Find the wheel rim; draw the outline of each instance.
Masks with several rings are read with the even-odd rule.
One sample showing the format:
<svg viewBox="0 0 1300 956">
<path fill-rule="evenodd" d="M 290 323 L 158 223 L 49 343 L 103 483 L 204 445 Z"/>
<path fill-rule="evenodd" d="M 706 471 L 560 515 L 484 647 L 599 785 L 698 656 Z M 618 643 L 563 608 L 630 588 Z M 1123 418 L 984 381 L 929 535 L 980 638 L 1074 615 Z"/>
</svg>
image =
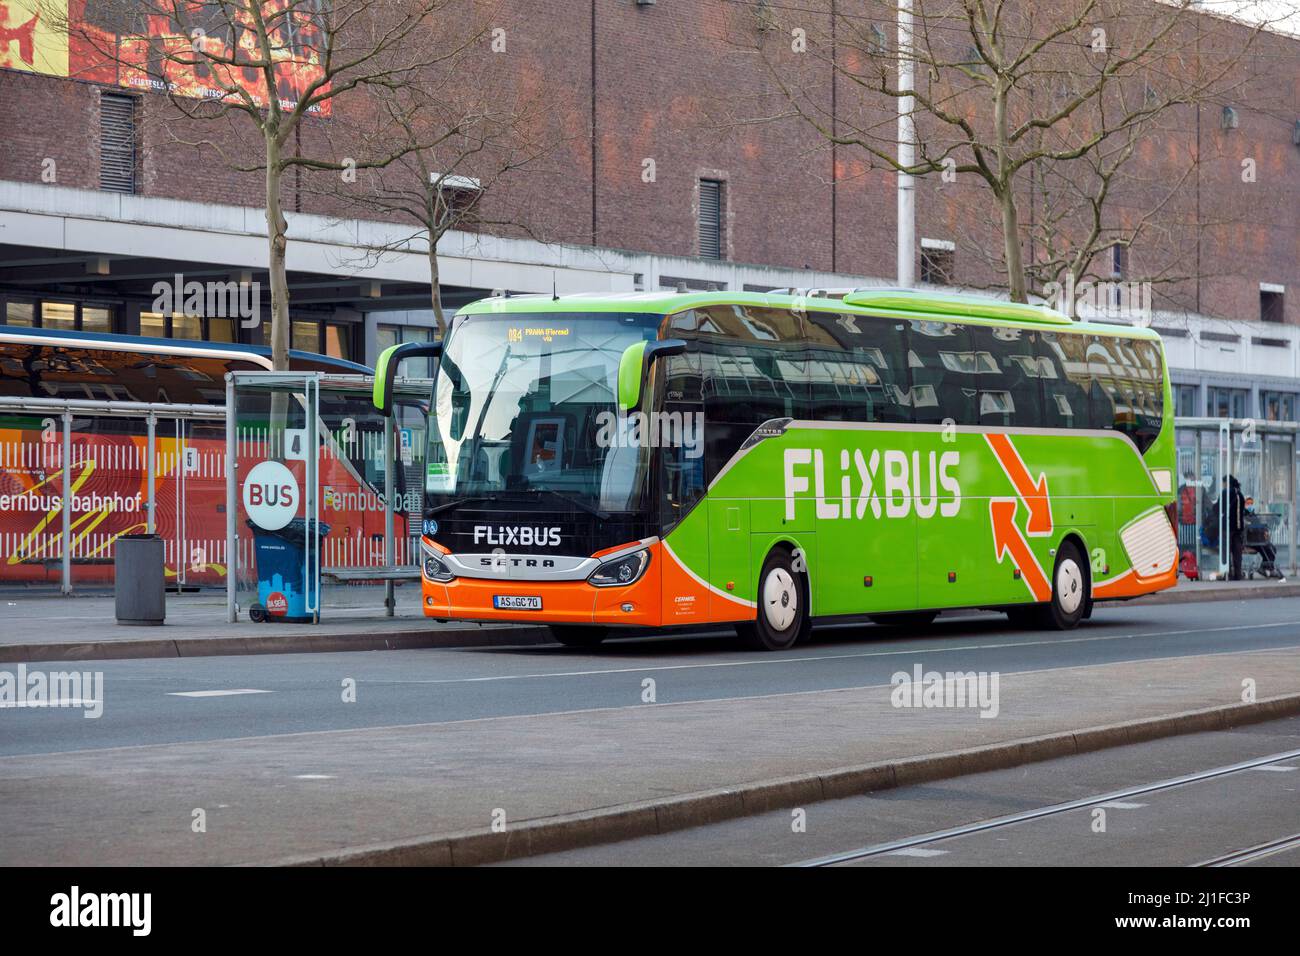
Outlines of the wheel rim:
<svg viewBox="0 0 1300 956">
<path fill-rule="evenodd" d="M 770 626 L 777 631 L 783 631 L 789 628 L 795 619 L 798 608 L 798 591 L 793 577 L 785 568 L 777 567 L 770 571 L 764 583 L 763 597 L 765 616 Z"/>
<path fill-rule="evenodd" d="M 1071 615 L 1078 611 L 1083 602 L 1084 594 L 1082 573 L 1077 563 L 1072 559 L 1066 558 L 1059 565 L 1056 577 L 1056 590 L 1058 603 L 1064 612 Z"/>
</svg>

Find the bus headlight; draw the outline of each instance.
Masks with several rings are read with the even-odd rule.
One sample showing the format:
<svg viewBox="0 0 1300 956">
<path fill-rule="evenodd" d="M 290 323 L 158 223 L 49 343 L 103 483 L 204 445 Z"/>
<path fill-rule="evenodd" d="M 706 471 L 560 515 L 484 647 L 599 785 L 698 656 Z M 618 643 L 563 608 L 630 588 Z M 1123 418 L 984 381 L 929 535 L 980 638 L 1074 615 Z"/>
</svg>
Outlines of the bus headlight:
<svg viewBox="0 0 1300 956">
<path fill-rule="evenodd" d="M 443 583 L 453 580 L 455 576 L 437 554 L 427 547 L 422 547 L 423 555 L 423 572 L 425 577 L 430 580 Z"/>
<path fill-rule="evenodd" d="M 623 586 L 636 582 L 644 573 L 650 562 L 650 551 L 642 549 L 617 559 L 606 562 L 598 566 L 588 578 L 588 582 L 598 587 Z"/>
</svg>

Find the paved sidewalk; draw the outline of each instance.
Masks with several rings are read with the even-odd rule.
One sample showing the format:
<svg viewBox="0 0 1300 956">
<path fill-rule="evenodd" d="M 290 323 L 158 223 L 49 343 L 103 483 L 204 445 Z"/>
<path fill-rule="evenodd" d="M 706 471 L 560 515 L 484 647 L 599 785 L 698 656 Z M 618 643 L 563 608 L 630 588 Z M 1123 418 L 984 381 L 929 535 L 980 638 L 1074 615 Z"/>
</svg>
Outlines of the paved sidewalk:
<svg viewBox="0 0 1300 956">
<path fill-rule="evenodd" d="M 547 628 L 458 622 L 439 623 L 422 615 L 419 590 L 410 585 L 397 588 L 396 617 L 384 617 L 382 588 L 325 588 L 321 625 L 251 624 L 244 615 L 236 625 L 226 624 L 225 593 L 212 591 L 167 595 L 167 623 L 160 627 L 123 626 L 115 624 L 113 596 L 100 594 L 63 597 L 40 591 L 0 591 L 0 663 L 41 660 L 71 660 L 400 649 L 404 648 L 538 644 L 551 641 Z M 1300 596 L 1300 582 L 1256 581 L 1239 582 L 1183 582 L 1175 589 L 1139 599 L 1133 604 L 1163 604 L 1212 600 L 1219 601 Z"/>
<path fill-rule="evenodd" d="M 627 674 L 628 705 L 581 711 L 414 725 L 0 758 L 0 865 L 263 864 L 334 856 L 347 849 L 420 841 L 451 863 L 450 835 L 488 832 L 495 812 L 511 827 L 551 817 L 639 804 L 666 813 L 685 795 L 877 762 L 912 758 L 1239 702 L 1244 678 L 1256 680 L 1260 700 L 1300 692 L 1300 649 L 1280 649 L 1000 674 L 1000 714 L 987 720 L 974 709 L 898 709 L 887 685 L 672 704 L 641 704 L 640 674 Z M 194 833 L 191 824 L 196 809 L 204 810 L 207 832 Z"/>
</svg>

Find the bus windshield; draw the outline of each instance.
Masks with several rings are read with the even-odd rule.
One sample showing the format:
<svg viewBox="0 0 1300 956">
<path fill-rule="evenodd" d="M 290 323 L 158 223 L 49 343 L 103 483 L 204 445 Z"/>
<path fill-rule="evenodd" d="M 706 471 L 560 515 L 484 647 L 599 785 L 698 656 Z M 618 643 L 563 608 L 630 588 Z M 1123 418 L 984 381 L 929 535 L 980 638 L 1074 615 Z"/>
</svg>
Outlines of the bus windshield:
<svg viewBox="0 0 1300 956">
<path fill-rule="evenodd" d="M 449 336 L 435 381 L 426 470 L 426 507 L 437 510 L 468 498 L 530 499 L 534 493 L 562 509 L 572 506 L 593 512 L 624 512 L 637 509 L 645 468 L 637 450 L 610 438 L 616 435 L 616 386 L 619 363 L 624 350 L 637 341 L 654 339 L 660 316 L 648 314 L 588 313 L 473 315 L 459 321 Z"/>
</svg>

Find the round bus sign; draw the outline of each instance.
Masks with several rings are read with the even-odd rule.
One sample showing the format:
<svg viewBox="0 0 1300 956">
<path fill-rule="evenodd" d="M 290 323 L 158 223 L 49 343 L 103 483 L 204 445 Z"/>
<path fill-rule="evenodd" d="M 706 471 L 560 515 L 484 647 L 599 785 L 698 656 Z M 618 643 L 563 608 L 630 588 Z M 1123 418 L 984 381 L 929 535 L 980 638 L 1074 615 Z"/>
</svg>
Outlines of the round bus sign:
<svg viewBox="0 0 1300 956">
<path fill-rule="evenodd" d="M 299 486 L 293 473 L 283 464 L 277 461 L 266 460 L 261 462 L 252 468 L 243 484 L 243 502 L 246 513 L 251 521 L 263 530 L 272 531 L 282 529 L 292 521 L 296 514 L 299 501 Z"/>
</svg>

